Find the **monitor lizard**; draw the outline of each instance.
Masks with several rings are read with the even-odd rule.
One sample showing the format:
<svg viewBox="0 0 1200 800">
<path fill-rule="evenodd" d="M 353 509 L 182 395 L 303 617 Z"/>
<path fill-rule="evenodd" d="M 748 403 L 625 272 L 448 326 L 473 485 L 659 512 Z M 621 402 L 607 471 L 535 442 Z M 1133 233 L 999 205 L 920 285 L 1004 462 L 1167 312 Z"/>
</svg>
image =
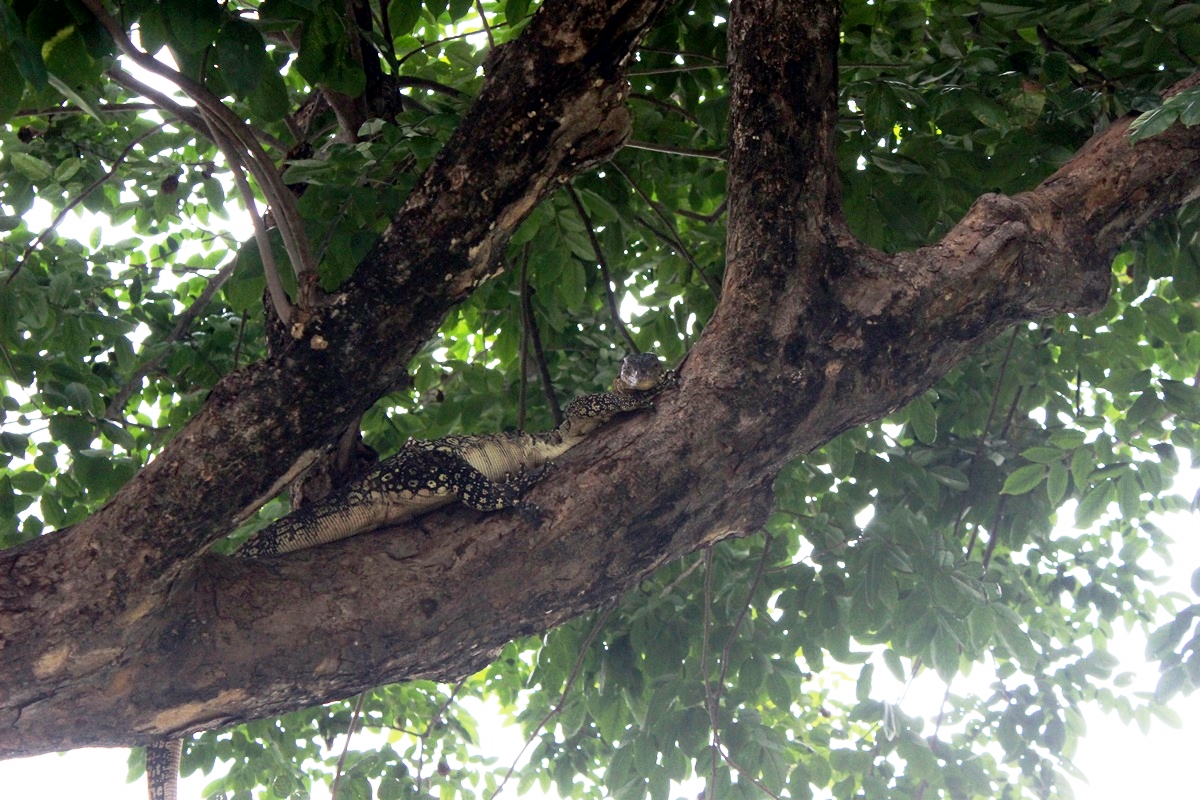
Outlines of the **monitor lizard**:
<svg viewBox="0 0 1200 800">
<path fill-rule="evenodd" d="M 280 519 L 250 537 L 233 554 L 238 557 L 258 559 L 272 557 L 332 542 L 418 516 L 456 501 L 483 512 L 511 508 L 536 521 L 540 513 L 537 507 L 520 499 L 520 495 L 542 477 L 552 462 L 596 429 L 620 414 L 652 407 L 655 396 L 678 385 L 677 372 L 664 369 L 657 355 L 646 353 L 626 356 L 609 391 L 579 396 L 568 405 L 561 423 L 549 432 L 533 434 L 517 431 L 494 434 L 454 435 L 432 440 L 410 440 L 398 453 L 382 461 L 366 475 L 331 494 Z M 146 746 L 146 766 L 150 800 L 175 800 L 181 740 Z"/>
</svg>

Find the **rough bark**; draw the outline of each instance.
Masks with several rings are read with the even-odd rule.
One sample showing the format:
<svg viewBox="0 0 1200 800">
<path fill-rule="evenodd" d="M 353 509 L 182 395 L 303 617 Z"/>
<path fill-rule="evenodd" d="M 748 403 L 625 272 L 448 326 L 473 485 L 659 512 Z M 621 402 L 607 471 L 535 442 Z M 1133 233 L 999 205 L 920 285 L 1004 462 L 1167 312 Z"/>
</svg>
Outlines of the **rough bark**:
<svg viewBox="0 0 1200 800">
<path fill-rule="evenodd" d="M 196 555 L 305 452 L 328 439 L 386 389 L 444 312 L 488 274 L 510 231 L 562 175 L 616 147 L 624 132 L 620 69 L 657 3 L 551 4 L 493 64 L 493 75 L 472 112 L 375 251 L 290 352 L 223 381 L 195 421 L 105 509 L 77 528 L 0 556 L 0 675 L 0 757 L 87 745 L 143 743 L 343 697 L 379 683 L 421 677 L 450 679 L 480 668 L 505 641 L 554 626 L 628 589 L 655 567 L 709 542 L 754 530 L 771 510 L 771 483 L 782 465 L 848 428 L 901 406 L 1004 327 L 1019 320 L 1099 308 L 1107 294 L 1114 250 L 1150 220 L 1190 199 L 1200 186 L 1200 128 L 1180 129 L 1131 147 L 1123 120 L 1090 141 L 1069 164 L 1033 191 L 1013 197 L 984 196 L 941 242 L 891 257 L 854 241 L 840 219 L 832 141 L 836 101 L 837 2 L 735 2 L 730 17 L 731 102 L 730 222 L 727 270 L 719 309 L 683 366 L 681 388 L 661 398 L 657 413 L 632 417 L 572 451 L 555 475 L 529 493 L 547 517 L 536 527 L 509 513 L 485 515 L 454 507 L 406 525 L 265 563 Z"/>
</svg>

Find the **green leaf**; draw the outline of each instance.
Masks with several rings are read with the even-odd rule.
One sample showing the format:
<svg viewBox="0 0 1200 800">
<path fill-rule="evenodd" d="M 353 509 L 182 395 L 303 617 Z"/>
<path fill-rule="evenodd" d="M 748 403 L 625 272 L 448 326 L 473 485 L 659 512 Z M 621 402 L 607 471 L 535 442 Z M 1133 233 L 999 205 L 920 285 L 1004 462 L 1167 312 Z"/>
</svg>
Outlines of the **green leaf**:
<svg viewBox="0 0 1200 800">
<path fill-rule="evenodd" d="M 1141 140 L 1155 136 L 1165 131 L 1178 120 L 1179 109 L 1161 105 L 1159 108 L 1141 114 L 1130 124 L 1129 131 L 1130 141 L 1135 143 Z"/>
<path fill-rule="evenodd" d="M 1025 449 L 1021 454 L 1022 457 L 1034 463 L 1050 465 L 1060 462 L 1065 458 L 1065 452 L 1056 447 L 1035 446 Z"/>
<path fill-rule="evenodd" d="M 527 16 L 530 0 L 506 0 L 504 8 L 505 17 L 511 26 L 520 22 Z"/>
<path fill-rule="evenodd" d="M 1031 671 L 1035 668 L 1038 658 L 1036 651 L 1033 647 L 1028 635 L 1004 615 L 996 615 L 996 640 L 1012 655 L 1017 658 L 1023 669 Z"/>
<path fill-rule="evenodd" d="M 1200 388 L 1179 381 L 1169 380 L 1162 380 L 1161 383 L 1167 408 L 1182 417 L 1193 422 L 1200 422 Z"/>
<path fill-rule="evenodd" d="M 264 42 L 257 29 L 249 23 L 236 18 L 227 20 L 222 26 L 216 40 L 219 70 L 227 85 L 242 98 L 249 98 L 258 87 L 269 64 Z"/>
<path fill-rule="evenodd" d="M 914 434 L 919 441 L 925 444 L 932 444 L 937 436 L 937 413 L 931 401 L 924 395 L 911 402 L 907 408 L 909 418 Z"/>
<path fill-rule="evenodd" d="M 281 75 L 273 69 L 264 69 L 256 87 L 247 99 L 257 115 L 266 121 L 279 121 L 285 117 L 289 109 L 289 98 L 286 86 Z M 217 204 L 218 210 L 222 204 Z M 206 196 L 208 191 L 206 182 Z"/>
<path fill-rule="evenodd" d="M 92 424 L 86 420 L 78 416 L 58 414 L 51 417 L 49 423 L 49 432 L 52 440 L 65 444 L 72 450 L 79 451 L 90 447 L 95 434 Z"/>
<path fill-rule="evenodd" d="M 393 36 L 401 36 L 411 33 L 420 18 L 422 3 L 418 0 L 392 0 L 388 4 L 389 23 Z"/>
<path fill-rule="evenodd" d="M 1117 501 L 1122 516 L 1127 519 L 1132 519 L 1141 515 L 1143 509 L 1140 501 L 1141 487 L 1135 472 L 1126 470 L 1117 481 Z"/>
<path fill-rule="evenodd" d="M 898 654 L 889 647 L 882 652 L 883 660 L 889 671 L 896 680 L 903 682 L 907 680 L 907 676 L 900 658 Z"/>
<path fill-rule="evenodd" d="M 1114 495 L 1114 488 L 1111 481 L 1103 481 L 1085 493 L 1081 498 L 1075 514 L 1075 527 L 1080 528 L 1088 528 L 1098 520 L 1105 512 Z"/>
<path fill-rule="evenodd" d="M 1018 468 L 1008 475 L 1001 490 L 1001 494 L 1019 495 L 1027 493 L 1040 484 L 1047 474 L 1047 468 L 1041 464 L 1030 464 Z"/>
<path fill-rule="evenodd" d="M 11 118 L 20 106 L 25 87 L 25 82 L 16 63 L 7 50 L 0 50 L 0 124 Z"/>
<path fill-rule="evenodd" d="M 858 702 L 863 703 L 867 702 L 870 698 L 871 687 L 874 668 L 874 664 L 868 663 L 862 667 L 856 686 L 856 698 Z"/>
<path fill-rule="evenodd" d="M 164 23 L 174 45 L 189 53 L 196 53 L 203 50 L 212 44 L 222 26 L 222 12 L 217 0 L 161 0 L 161 6 Z"/>
<path fill-rule="evenodd" d="M 1094 457 L 1091 449 L 1082 447 L 1072 454 L 1070 466 L 1070 473 L 1076 487 L 1076 491 L 1081 491 L 1089 485 L 1091 475 L 1094 465 Z"/>
<path fill-rule="evenodd" d="M 14 489 L 23 493 L 33 493 L 41 490 L 46 485 L 46 480 L 45 476 L 35 471 L 26 470 L 21 472 L 13 473 L 10 477 L 11 485 Z"/>
<path fill-rule="evenodd" d="M 34 182 L 47 181 L 53 174 L 53 167 L 48 163 L 27 153 L 19 151 L 7 152 L 7 158 L 20 173 Z"/>
<path fill-rule="evenodd" d="M 1068 483 L 1068 470 L 1060 463 L 1050 465 L 1047 475 L 1047 496 L 1052 506 L 1056 506 L 1061 503 L 1065 495 Z"/>
<path fill-rule="evenodd" d="M 353 97 L 361 95 L 365 88 L 365 76 L 360 65 L 351 58 L 348 37 L 341 18 L 333 6 L 322 4 L 317 6 L 304 28 L 300 51 L 296 61 L 296 68 L 304 78 L 311 82 Z"/>
</svg>

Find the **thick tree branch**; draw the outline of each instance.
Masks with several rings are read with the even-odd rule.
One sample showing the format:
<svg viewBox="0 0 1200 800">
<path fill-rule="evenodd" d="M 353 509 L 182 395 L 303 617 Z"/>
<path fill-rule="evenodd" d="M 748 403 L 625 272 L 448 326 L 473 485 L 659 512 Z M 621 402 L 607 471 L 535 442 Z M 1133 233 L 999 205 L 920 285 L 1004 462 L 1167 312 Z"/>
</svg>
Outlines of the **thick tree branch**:
<svg viewBox="0 0 1200 800">
<path fill-rule="evenodd" d="M 537 203 L 573 174 L 610 155 L 629 133 L 623 71 L 638 41 L 665 0 L 562 2 L 544 4 L 517 40 L 506 45 L 492 59 L 488 79 L 462 125 L 410 195 L 406 205 L 348 283 L 309 320 L 302 339 L 289 342 L 287 351 L 230 375 L 217 386 L 193 421 L 102 510 L 66 533 L 50 535 L 0 555 L 0 614 L 5 645 L 0 654 L 6 674 L 17 676 L 0 697 L 0 754 L 31 748 L 58 749 L 54 736 L 93 736 L 47 703 L 30 704 L 49 693 L 64 697 L 115 666 L 133 640 L 129 625 L 162 603 L 165 590 L 180 585 L 197 555 L 230 530 L 239 513 L 275 489 L 277 480 L 314 449 L 324 446 L 404 375 L 407 362 L 448 312 L 495 269 L 509 236 Z"/>
<path fill-rule="evenodd" d="M 617 71 L 641 28 L 629 23 L 635 4 L 581 18 L 563 4 L 541 9 L 519 44 L 503 50 L 464 131 L 483 120 L 502 136 L 482 142 L 456 135 L 377 249 L 302 343 L 220 387 L 198 419 L 112 506 L 68 535 L 45 538 L 0 559 L 8 584 L 0 584 L 0 668 L 12 677 L 0 702 L 0 755 L 86 745 L 144 742 L 348 696 L 381 682 L 421 677 L 454 678 L 481 668 L 506 641 L 564 622 L 628 589 L 655 567 L 721 538 L 755 530 L 772 508 L 771 485 L 781 466 L 857 423 L 880 416 L 923 390 L 995 333 L 1019 319 L 1097 308 L 1104 300 L 1114 250 L 1145 223 L 1191 199 L 1200 184 L 1200 128 L 1173 128 L 1162 136 L 1130 147 L 1121 121 L 1085 145 L 1073 161 L 1035 190 L 1012 198 L 986 196 L 939 244 L 890 257 L 855 242 L 841 224 L 833 158 L 838 5 L 810 2 L 735 2 L 730 16 L 732 102 L 728 265 L 720 305 L 685 364 L 680 389 L 662 396 L 657 411 L 621 422 L 572 451 L 554 476 L 529 492 L 547 517 L 534 528 L 508 512 L 485 515 L 454 507 L 395 528 L 265 562 L 191 556 L 306 449 L 326 440 L 395 376 L 445 308 L 489 272 L 510 230 L 576 163 L 606 154 L 621 139 L 620 89 L 591 82 Z M 267 405 L 279 390 L 293 391 L 290 416 Z M 313 380 L 336 392 L 335 408 L 314 398 Z M 548 105 L 530 105 L 515 88 L 518 80 Z M 527 133 L 532 144 L 496 152 Z"/>
</svg>

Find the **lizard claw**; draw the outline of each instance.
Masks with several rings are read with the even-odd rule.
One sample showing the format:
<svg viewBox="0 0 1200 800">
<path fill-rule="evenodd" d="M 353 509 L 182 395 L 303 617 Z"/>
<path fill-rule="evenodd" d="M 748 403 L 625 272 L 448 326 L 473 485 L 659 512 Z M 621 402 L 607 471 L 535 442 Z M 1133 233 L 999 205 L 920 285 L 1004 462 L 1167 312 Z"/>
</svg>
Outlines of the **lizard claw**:
<svg viewBox="0 0 1200 800">
<path fill-rule="evenodd" d="M 524 521 L 532 525 L 537 525 L 541 523 L 544 517 L 542 510 L 535 504 L 525 501 L 520 501 L 514 507 Z"/>
</svg>

